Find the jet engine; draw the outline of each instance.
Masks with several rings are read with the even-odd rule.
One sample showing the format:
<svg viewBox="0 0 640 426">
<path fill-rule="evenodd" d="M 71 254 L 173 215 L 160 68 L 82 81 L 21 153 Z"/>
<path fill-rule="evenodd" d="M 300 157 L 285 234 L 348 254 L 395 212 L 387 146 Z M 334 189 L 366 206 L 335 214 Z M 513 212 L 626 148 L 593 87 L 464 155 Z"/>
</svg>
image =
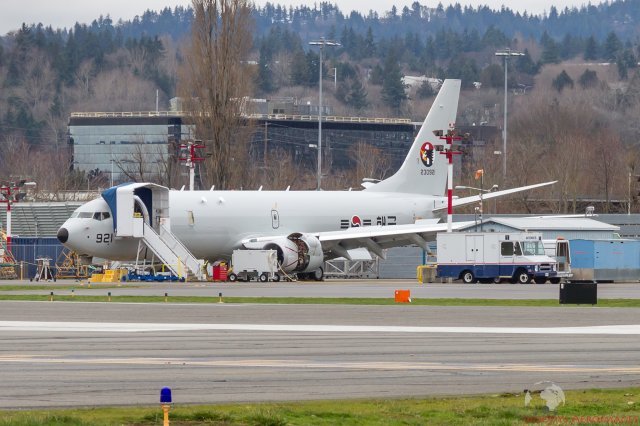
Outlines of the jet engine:
<svg viewBox="0 0 640 426">
<path fill-rule="evenodd" d="M 258 243 L 257 242 L 245 244 L 246 247 L 252 249 L 275 250 L 277 254 L 278 261 L 282 268 L 286 272 L 309 272 L 314 271 L 322 266 L 324 258 L 320 241 L 314 236 L 306 234 L 294 233 L 286 237 L 282 237 Z"/>
</svg>

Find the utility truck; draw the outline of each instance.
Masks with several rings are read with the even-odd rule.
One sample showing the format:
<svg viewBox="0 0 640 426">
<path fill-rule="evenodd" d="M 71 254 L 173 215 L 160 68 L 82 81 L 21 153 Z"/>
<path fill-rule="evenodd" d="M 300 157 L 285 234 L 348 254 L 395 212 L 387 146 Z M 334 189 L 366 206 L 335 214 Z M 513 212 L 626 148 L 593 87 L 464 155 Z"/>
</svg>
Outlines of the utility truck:
<svg viewBox="0 0 640 426">
<path fill-rule="evenodd" d="M 524 284 L 534 280 L 542 283 L 549 279 L 557 278 L 557 264 L 556 260 L 545 254 L 541 233 L 453 232 L 451 233 L 438 233 L 437 238 L 437 277 L 444 278 L 461 279 L 464 283 L 487 282 L 499 283 L 503 280 Z"/>
</svg>

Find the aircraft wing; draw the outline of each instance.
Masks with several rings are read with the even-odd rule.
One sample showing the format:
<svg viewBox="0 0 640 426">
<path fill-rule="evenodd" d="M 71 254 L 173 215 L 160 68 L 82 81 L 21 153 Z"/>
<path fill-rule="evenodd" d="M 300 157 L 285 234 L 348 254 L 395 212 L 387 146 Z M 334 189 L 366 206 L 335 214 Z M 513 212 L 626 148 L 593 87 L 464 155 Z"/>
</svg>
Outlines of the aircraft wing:
<svg viewBox="0 0 640 426">
<path fill-rule="evenodd" d="M 436 233 L 447 231 L 447 223 L 436 223 L 438 219 L 432 220 L 421 220 L 414 224 L 383 226 L 371 226 L 351 228 L 347 230 L 307 233 L 317 238 L 321 243 L 325 256 L 330 258 L 343 257 L 352 260 L 347 251 L 358 248 L 364 248 L 385 259 L 384 249 L 399 246 L 415 244 L 428 251 L 428 241 L 434 240 Z M 252 248 L 254 244 L 272 240 L 282 237 L 286 239 L 286 235 L 279 236 L 268 236 L 248 238 L 240 242 L 245 248 Z M 453 231 L 474 222 L 455 222 L 452 226 Z"/>
<path fill-rule="evenodd" d="M 525 191 L 537 188 L 552 185 L 558 181 L 550 181 L 552 182 L 547 182 L 509 189 L 500 191 L 483 193 L 482 197 L 483 201 L 510 194 L 518 192 Z M 480 195 L 471 196 L 460 198 L 454 198 L 452 202 L 453 207 L 476 203 L 480 201 Z M 440 211 L 447 210 L 447 206 L 445 202 L 444 206 L 434 208 L 433 211 L 435 212 Z"/>
<path fill-rule="evenodd" d="M 428 241 L 434 240 L 436 233 L 447 231 L 447 223 L 432 223 L 435 221 L 426 221 L 422 223 L 390 226 L 371 226 L 338 231 L 321 232 L 315 234 L 322 244 L 323 251 L 331 257 L 344 257 L 350 260 L 348 250 L 359 248 L 365 248 L 380 257 L 385 258 L 384 249 L 394 247 L 415 244 L 428 251 Z M 474 222 L 456 222 L 451 226 L 455 230 L 473 223 Z"/>
</svg>

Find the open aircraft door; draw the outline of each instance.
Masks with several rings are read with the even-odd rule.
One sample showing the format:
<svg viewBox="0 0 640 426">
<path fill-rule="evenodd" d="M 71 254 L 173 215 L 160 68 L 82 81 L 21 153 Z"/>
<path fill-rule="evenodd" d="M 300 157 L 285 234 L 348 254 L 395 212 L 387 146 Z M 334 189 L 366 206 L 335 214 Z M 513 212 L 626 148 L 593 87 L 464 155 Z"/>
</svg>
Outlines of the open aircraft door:
<svg viewBox="0 0 640 426">
<path fill-rule="evenodd" d="M 112 213 L 115 237 L 143 237 L 143 227 L 145 222 L 158 231 L 161 224 L 170 230 L 169 215 L 169 189 L 159 185 L 147 183 L 132 183 L 116 186 L 105 190 L 102 194 Z"/>
</svg>

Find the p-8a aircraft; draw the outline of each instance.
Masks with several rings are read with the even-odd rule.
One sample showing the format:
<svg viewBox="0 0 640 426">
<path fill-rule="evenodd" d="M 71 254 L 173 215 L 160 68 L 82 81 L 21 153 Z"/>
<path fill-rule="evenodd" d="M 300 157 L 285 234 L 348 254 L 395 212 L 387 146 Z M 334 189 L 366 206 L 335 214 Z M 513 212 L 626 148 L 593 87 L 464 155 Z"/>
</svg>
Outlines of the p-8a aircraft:
<svg viewBox="0 0 640 426">
<path fill-rule="evenodd" d="M 80 206 L 58 231 L 58 240 L 80 255 L 115 260 L 131 261 L 140 257 L 152 258 L 153 254 L 170 263 L 157 246 L 168 245 L 183 260 L 191 254 L 194 258 L 212 261 L 230 258 L 234 249 L 276 249 L 281 268 L 286 272 L 321 279 L 323 260 L 338 257 L 351 258 L 349 250 L 362 247 L 383 258 L 385 248 L 415 244 L 427 249 L 427 243 L 436 233 L 447 229 L 446 223 L 439 223 L 438 212 L 446 211 L 447 158 L 443 153 L 445 142 L 435 135 L 447 130 L 456 118 L 460 88 L 460 80 L 445 80 L 400 169 L 392 176 L 375 184 L 367 183 L 363 191 L 178 191 L 152 184 L 138 183 L 122 185 L 108 189 L 99 198 Z M 555 183 L 549 182 L 484 194 L 484 200 Z M 479 196 L 453 199 L 454 206 L 478 202 Z"/>
</svg>

